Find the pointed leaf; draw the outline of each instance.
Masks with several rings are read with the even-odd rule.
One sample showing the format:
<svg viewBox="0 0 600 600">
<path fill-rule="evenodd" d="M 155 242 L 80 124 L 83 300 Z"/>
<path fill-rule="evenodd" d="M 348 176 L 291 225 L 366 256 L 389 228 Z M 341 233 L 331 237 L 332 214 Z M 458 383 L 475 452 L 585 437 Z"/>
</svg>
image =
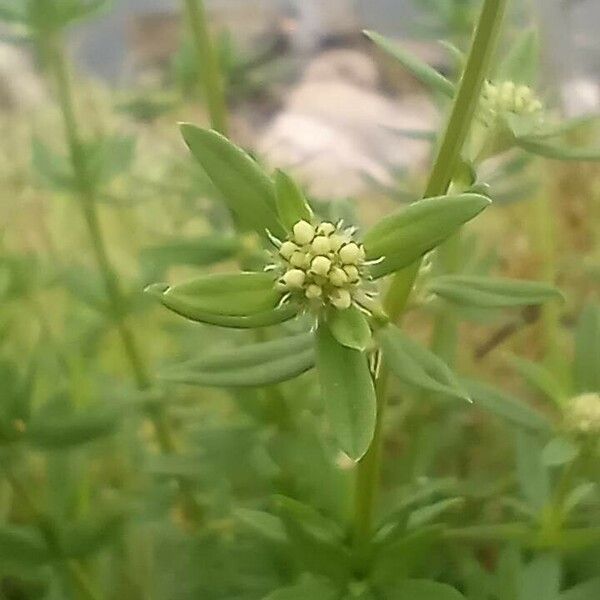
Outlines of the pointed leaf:
<svg viewBox="0 0 600 600">
<path fill-rule="evenodd" d="M 600 391 L 600 304 L 591 304 L 584 309 L 581 315 L 577 326 L 575 344 L 574 382 L 577 393 L 594 392 Z"/>
<path fill-rule="evenodd" d="M 521 429 L 516 431 L 516 449 L 517 475 L 522 494 L 532 508 L 538 511 L 542 510 L 548 503 L 550 496 L 550 476 L 548 470 L 542 461 L 542 444 L 538 436 Z"/>
<path fill-rule="evenodd" d="M 508 307 L 528 306 L 540 304 L 550 300 L 562 298 L 561 293 L 552 285 L 541 282 L 527 281 L 464 275 L 448 275 L 435 278 L 429 285 L 429 290 L 444 299 L 462 306 L 474 308 L 496 309 Z"/>
<path fill-rule="evenodd" d="M 407 530 L 416 529 L 428 524 L 435 520 L 446 512 L 453 509 L 463 506 L 465 502 L 464 498 L 457 497 L 455 498 L 449 498 L 430 505 L 421 507 L 413 511 L 409 516 L 408 521 L 406 526 Z"/>
<path fill-rule="evenodd" d="M 300 581 L 291 586 L 281 588 L 267 595 L 263 600 L 306 600 L 310 599 L 319 600 L 338 600 L 339 596 L 337 589 L 324 579 L 317 579 L 311 575 L 307 575 L 302 577 Z"/>
<path fill-rule="evenodd" d="M 511 44 L 510 50 L 502 61 L 494 78 L 495 81 L 511 81 L 517 84 L 532 86 L 535 82 L 535 79 L 538 72 L 539 60 L 539 43 L 538 34 L 536 29 L 529 29 L 520 34 L 518 39 Z"/>
<path fill-rule="evenodd" d="M 282 544 L 286 543 L 286 532 L 280 518 L 263 511 L 252 510 L 248 509 L 236 509 L 235 514 L 240 521 L 249 528 L 262 537 L 270 541 L 278 544 Z"/>
<path fill-rule="evenodd" d="M 545 466 L 556 467 L 572 462 L 576 458 L 579 453 L 579 449 L 577 445 L 567 438 L 561 437 L 555 437 L 547 443 L 542 452 L 542 460 Z"/>
<path fill-rule="evenodd" d="M 400 581 L 394 588 L 389 590 L 384 597 L 387 600 L 465 600 L 463 596 L 454 588 L 448 585 L 428 580 L 423 580 L 413 579 Z"/>
<path fill-rule="evenodd" d="M 243 226 L 254 230 L 264 238 L 268 229 L 273 235 L 283 238 L 286 232 L 277 215 L 275 189 L 271 180 L 251 157 L 216 131 L 204 130 L 189 124 L 182 124 L 181 129 L 183 137 L 191 152 L 201 165 L 215 186 L 222 195 L 229 208 L 238 218 Z"/>
<path fill-rule="evenodd" d="M 359 460 L 366 452 L 374 435 L 376 415 L 376 399 L 374 386 L 365 353 L 345 347 L 338 343 L 325 323 L 320 321 L 316 335 L 316 363 L 321 389 L 322 398 L 330 425 L 342 450 L 354 460 Z"/>
<path fill-rule="evenodd" d="M 489 198 L 476 194 L 461 194 L 462 195 L 436 197 L 420 200 L 397 212 L 384 218 L 365 235 L 364 242 L 368 260 L 385 259 L 381 262 L 370 269 L 373 277 L 380 277 L 408 266 L 440 244 L 459 229 L 464 224 L 482 212 L 490 203 Z"/>
<path fill-rule="evenodd" d="M 288 231 L 292 231 L 293 226 L 300 220 L 311 221 L 313 217 L 312 211 L 302 191 L 292 178 L 282 171 L 278 170 L 275 175 L 275 183 L 278 215 L 280 220 Z"/>
<path fill-rule="evenodd" d="M 540 127 L 536 129 L 534 138 L 538 139 L 557 137 L 579 130 L 584 131 L 593 129 L 600 121 L 600 115 L 596 114 L 591 115 L 586 115 L 566 120 L 557 124 L 544 124 Z"/>
<path fill-rule="evenodd" d="M 585 582 L 576 585 L 560 595 L 560 600 L 595 600 L 600 597 L 600 577 L 596 577 Z"/>
<path fill-rule="evenodd" d="M 512 365 L 526 382 L 535 389 L 543 393 L 559 407 L 561 406 L 562 402 L 568 395 L 562 384 L 552 371 L 540 364 L 516 356 L 512 356 L 508 359 Z"/>
<path fill-rule="evenodd" d="M 200 359 L 187 362 L 164 371 L 161 375 L 161 379 L 172 382 L 211 387 L 252 387 L 269 385 L 282 382 L 294 378 L 310 369 L 314 366 L 314 342 L 312 334 L 302 334 L 272 341 L 249 345 L 205 356 Z"/>
<path fill-rule="evenodd" d="M 415 56 L 401 48 L 399 45 L 381 35 L 371 31 L 364 31 L 365 35 L 384 51 L 389 54 L 397 60 L 421 82 L 434 92 L 439 92 L 451 99 L 455 96 L 456 89 L 453 83 L 432 67 Z"/>
<path fill-rule="evenodd" d="M 357 308 L 353 306 L 345 310 L 330 309 L 327 313 L 327 324 L 332 334 L 341 345 L 357 350 L 362 351 L 367 349 L 371 342 L 371 330 L 366 316 Z"/>
<path fill-rule="evenodd" d="M 254 315 L 276 309 L 282 294 L 276 290 L 273 276 L 268 273 L 250 272 L 239 272 L 241 273 L 213 274 L 205 275 L 183 284 L 168 286 L 157 284 L 146 289 L 147 293 L 157 296 L 165 306 L 193 320 L 202 320 L 202 314 L 208 314 L 241 317 Z"/>
<path fill-rule="evenodd" d="M 397 327 L 390 325 L 379 332 L 385 364 L 401 381 L 422 389 L 470 401 L 469 395 L 448 366 L 437 356 L 410 338 Z"/>
<path fill-rule="evenodd" d="M 525 151 L 547 158 L 557 160 L 571 161 L 592 162 L 600 161 L 600 147 L 595 148 L 575 147 L 562 144 L 544 141 L 533 136 L 526 136 L 524 137 L 516 136 L 516 144 Z"/>
</svg>

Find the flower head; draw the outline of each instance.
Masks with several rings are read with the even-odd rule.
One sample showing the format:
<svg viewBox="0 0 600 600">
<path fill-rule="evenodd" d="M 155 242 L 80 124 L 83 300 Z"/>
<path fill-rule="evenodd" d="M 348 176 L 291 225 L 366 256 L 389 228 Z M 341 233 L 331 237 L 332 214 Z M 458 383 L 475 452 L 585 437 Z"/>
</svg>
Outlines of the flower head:
<svg viewBox="0 0 600 600">
<path fill-rule="evenodd" d="M 585 393 L 569 400 L 565 407 L 565 422 L 568 429 L 574 432 L 584 434 L 600 434 L 600 393 Z"/>
<path fill-rule="evenodd" d="M 366 307 L 372 304 L 373 294 L 365 290 L 368 264 L 366 260 L 364 247 L 353 238 L 354 233 L 352 229 L 343 229 L 341 223 L 336 225 L 329 222 L 321 222 L 316 225 L 300 219 L 293 227 L 287 239 L 283 241 L 272 239 L 277 248 L 272 254 L 273 263 L 268 268 L 277 274 L 277 287 L 286 293 L 283 298 L 285 302 L 296 302 L 311 310 L 330 306 L 340 310 L 344 310 L 355 304 L 368 311 Z"/>
<path fill-rule="evenodd" d="M 496 83 L 485 81 L 479 108 L 481 120 L 489 127 L 493 127 L 503 115 L 508 114 L 523 116 L 530 116 L 539 119 L 543 118 L 544 106 L 531 88 L 525 85 L 518 85 L 511 81 Z"/>
</svg>

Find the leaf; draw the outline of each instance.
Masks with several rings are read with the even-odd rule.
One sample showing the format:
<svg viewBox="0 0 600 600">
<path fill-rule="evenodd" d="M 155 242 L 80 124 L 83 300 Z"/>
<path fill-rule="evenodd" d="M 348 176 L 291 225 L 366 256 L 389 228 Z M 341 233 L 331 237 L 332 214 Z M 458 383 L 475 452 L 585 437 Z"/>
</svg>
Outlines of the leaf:
<svg viewBox="0 0 600 600">
<path fill-rule="evenodd" d="M 538 34 L 536 29 L 530 29 L 521 33 L 516 41 L 512 43 L 510 49 L 498 67 L 498 71 L 493 79 L 496 81 L 511 81 L 517 84 L 532 86 L 535 82 L 539 64 L 539 41 Z"/>
<path fill-rule="evenodd" d="M 476 194 L 461 194 L 452 196 L 444 196 L 424 199 L 414 203 L 403 209 L 384 218 L 371 229 L 363 238 L 368 260 L 377 260 L 383 257 L 383 261 L 371 267 L 371 273 L 375 279 L 406 267 L 437 246 L 454 233 L 464 224 L 482 212 L 490 203 L 489 198 Z"/>
<path fill-rule="evenodd" d="M 433 504 L 418 508 L 410 513 L 407 524 L 407 530 L 416 529 L 428 524 L 435 520 L 446 512 L 455 508 L 463 506 L 465 502 L 464 498 L 458 497 L 441 500 Z"/>
<path fill-rule="evenodd" d="M 263 600 L 307 600 L 311 599 L 318 600 L 337 600 L 339 596 L 338 591 L 325 580 L 316 578 L 310 575 L 305 575 L 297 583 L 291 586 L 279 589 L 267 595 Z"/>
<path fill-rule="evenodd" d="M 473 380 L 465 380 L 464 383 L 476 406 L 506 420 L 520 428 L 531 431 L 548 432 L 552 430 L 552 425 L 544 415 L 526 404 L 503 392 L 501 392 L 490 386 Z"/>
<path fill-rule="evenodd" d="M 119 424 L 119 413 L 116 409 L 106 406 L 99 406 L 79 414 L 63 415 L 52 417 L 45 415 L 41 417 L 34 416 L 28 425 L 23 437 L 28 443 L 36 447 L 49 450 L 69 448 L 91 442 L 115 432 Z"/>
<path fill-rule="evenodd" d="M 454 588 L 448 585 L 428 580 L 411 579 L 409 580 L 399 581 L 392 590 L 388 591 L 384 596 L 385 600 L 464 600 L 464 597 Z"/>
<path fill-rule="evenodd" d="M 563 400 L 567 397 L 567 393 L 562 384 L 550 370 L 543 366 L 534 362 L 515 356 L 510 356 L 509 360 L 523 379 L 536 390 L 540 391 L 560 407 Z"/>
<path fill-rule="evenodd" d="M 136 142 L 135 138 L 131 136 L 116 136 L 103 139 L 93 144 L 88 150 L 88 168 L 90 176 L 94 179 L 97 185 L 104 185 L 108 183 L 117 176 L 129 170 L 133 161 L 135 156 Z"/>
<path fill-rule="evenodd" d="M 62 547 L 65 555 L 71 558 L 87 558 L 103 549 L 106 546 L 118 540 L 122 531 L 125 522 L 126 516 L 123 512 L 114 512 L 114 513 L 97 516 L 92 520 L 69 525 L 62 535 Z"/>
<path fill-rule="evenodd" d="M 12 2 L 5 0 L 0 1 L 0 20 L 10 23 L 14 23 L 25 24 L 27 21 L 27 16 L 24 7 L 18 6 L 17 2 Z"/>
<path fill-rule="evenodd" d="M 600 596 L 600 577 L 596 577 L 579 584 L 560 594 L 560 600 L 597 600 Z"/>
<path fill-rule="evenodd" d="M 381 35 L 371 31 L 366 31 L 363 33 L 379 47 L 397 60 L 421 82 L 434 92 L 439 92 L 451 99 L 454 98 L 456 90 L 454 84 L 447 79 L 440 73 L 430 66 L 388 39 Z"/>
<path fill-rule="evenodd" d="M 316 334 L 316 363 L 323 401 L 330 425 L 341 449 L 352 459 L 358 460 L 365 454 L 369 447 L 374 434 L 376 417 L 376 399 L 374 386 L 365 353 L 342 346 L 334 338 L 327 325 L 321 321 L 318 326 Z"/>
<path fill-rule="evenodd" d="M 566 120 L 557 124 L 546 123 L 535 129 L 535 138 L 539 139 L 557 137 L 563 136 L 577 130 L 585 131 L 593 129 L 600 121 L 600 115 L 595 114 L 591 115 L 586 115 Z"/>
<path fill-rule="evenodd" d="M 235 511 L 235 514 L 240 521 L 249 528 L 262 537 L 270 541 L 278 544 L 282 544 L 286 543 L 287 537 L 281 519 L 266 512 L 240 508 Z"/>
<path fill-rule="evenodd" d="M 371 331 L 367 318 L 358 308 L 353 306 L 345 310 L 338 310 L 334 308 L 328 310 L 326 317 L 329 329 L 334 338 L 341 344 L 346 347 L 360 351 L 364 351 L 369 347 L 372 338 Z"/>
<path fill-rule="evenodd" d="M 569 513 L 579 506 L 580 504 L 593 497 L 597 490 L 597 485 L 593 482 L 587 482 L 579 485 L 572 490 L 565 498 L 564 507 L 565 513 Z"/>
<path fill-rule="evenodd" d="M 37 529 L 30 527 L 22 526 L 0 525 L 0 563 L 7 564 L 35 566 L 42 565 L 50 561 L 52 557 L 48 548 L 42 536 Z"/>
<path fill-rule="evenodd" d="M 37 172 L 41 179 L 50 184 L 56 189 L 61 190 L 68 190 L 73 189 L 74 185 L 73 171 L 67 158 L 54 152 L 38 138 L 34 137 L 31 144 L 32 160 L 32 167 Z"/>
<path fill-rule="evenodd" d="M 223 136 L 215 131 L 204 130 L 189 124 L 181 124 L 181 131 L 185 141 L 196 160 L 200 163 L 210 179 L 222 195 L 229 208 L 237 217 L 242 225 L 255 231 L 263 238 L 267 237 L 266 230 L 283 239 L 287 233 L 277 216 L 275 188 L 271 180 L 262 170 L 253 159 Z"/>
<path fill-rule="evenodd" d="M 600 147 L 596 148 L 584 148 L 569 146 L 557 143 L 546 142 L 533 136 L 517 136 L 515 139 L 517 145 L 522 149 L 533 154 L 547 158 L 557 160 L 570 161 L 593 162 L 600 161 Z"/>
<path fill-rule="evenodd" d="M 523 600 L 528 600 L 532 598 L 542 598 L 545 600 L 558 600 L 560 594 L 561 574 L 561 561 L 559 555 L 548 553 L 544 553 L 534 558 L 525 568 L 522 575 L 522 583 L 519 596 Z"/>
<path fill-rule="evenodd" d="M 397 327 L 390 325 L 378 333 L 383 351 L 384 361 L 388 368 L 402 381 L 419 388 L 469 401 L 470 397 L 449 367 L 437 356 L 410 338 Z"/>
<path fill-rule="evenodd" d="M 221 316 L 246 317 L 273 310 L 277 307 L 282 293 L 276 290 L 273 276 L 269 273 L 249 272 L 221 273 L 205 275 L 183 284 L 172 286 L 157 284 L 148 287 L 145 291 L 159 298 L 164 306 L 192 320 L 203 321 L 202 315 L 209 314 Z"/>
<path fill-rule="evenodd" d="M 555 299 L 563 298 L 562 294 L 552 285 L 541 282 L 528 281 L 465 275 L 445 275 L 434 279 L 429 285 L 429 290 L 440 297 L 453 303 L 470 308 L 476 308 L 495 309 L 513 307 L 536 305 Z"/>
<path fill-rule="evenodd" d="M 575 357 L 573 371 L 575 388 L 578 393 L 595 392 L 600 392 L 600 304 L 589 304 L 582 312 L 578 322 L 575 337 Z"/>
<path fill-rule="evenodd" d="M 185 265 L 201 267 L 210 266 L 214 264 L 234 258 L 240 249 L 241 241 L 236 237 L 219 234 L 213 234 L 191 239 L 182 240 L 178 238 L 142 249 L 141 258 L 143 263 L 161 271 L 172 266 Z"/>
<path fill-rule="evenodd" d="M 542 452 L 542 461 L 546 467 L 555 467 L 564 465 L 573 461 L 579 453 L 579 449 L 576 444 L 564 437 L 555 437 L 547 443 Z"/>
<path fill-rule="evenodd" d="M 278 496 L 276 500 L 278 511 L 284 524 L 291 545 L 291 549 L 307 571 L 325 576 L 335 581 L 346 581 L 349 575 L 350 561 L 349 553 L 342 543 L 342 531 L 338 526 L 321 515 L 311 507 L 287 497 Z"/>
<path fill-rule="evenodd" d="M 315 365 L 313 334 L 301 334 L 272 341 L 254 344 L 207 355 L 200 359 L 191 361 L 172 367 L 161 374 L 161 379 L 171 382 L 211 387 L 252 387 L 269 385 L 289 380 L 311 369 Z"/>
<path fill-rule="evenodd" d="M 281 170 L 277 170 L 275 174 L 275 184 L 277 204 L 277 210 L 280 220 L 288 231 L 292 231 L 293 226 L 300 220 L 311 222 L 313 215 L 312 211 L 302 191 L 293 179 Z"/>
<path fill-rule="evenodd" d="M 522 494 L 532 508 L 539 512 L 546 506 L 550 496 L 550 479 L 548 471 L 542 461 L 542 447 L 539 439 L 530 433 L 523 430 L 516 430 L 516 445 L 517 475 Z"/>
</svg>

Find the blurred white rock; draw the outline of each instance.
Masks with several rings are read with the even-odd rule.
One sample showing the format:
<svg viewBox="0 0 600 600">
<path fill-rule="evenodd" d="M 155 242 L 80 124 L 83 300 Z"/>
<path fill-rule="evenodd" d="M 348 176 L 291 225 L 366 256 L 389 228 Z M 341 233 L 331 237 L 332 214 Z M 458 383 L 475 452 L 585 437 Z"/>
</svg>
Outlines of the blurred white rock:
<svg viewBox="0 0 600 600">
<path fill-rule="evenodd" d="M 16 46 L 6 43 L 0 42 L 0 109 L 6 111 L 27 111 L 41 105 L 46 99 L 45 89 L 32 64 L 25 53 Z"/>
<path fill-rule="evenodd" d="M 426 96 L 411 94 L 395 100 L 385 96 L 377 89 L 378 77 L 377 68 L 368 56 L 356 50 L 339 49 L 324 52 L 309 63 L 300 81 L 290 92 L 281 111 L 267 127 L 259 139 L 258 151 L 269 165 L 286 169 L 295 174 L 315 197 L 331 198 L 361 195 L 376 185 L 385 186 L 394 185 L 393 172 L 402 169 L 411 169 L 422 163 L 428 154 L 428 143 L 401 135 L 404 130 L 431 130 L 436 124 L 436 111 Z"/>
</svg>

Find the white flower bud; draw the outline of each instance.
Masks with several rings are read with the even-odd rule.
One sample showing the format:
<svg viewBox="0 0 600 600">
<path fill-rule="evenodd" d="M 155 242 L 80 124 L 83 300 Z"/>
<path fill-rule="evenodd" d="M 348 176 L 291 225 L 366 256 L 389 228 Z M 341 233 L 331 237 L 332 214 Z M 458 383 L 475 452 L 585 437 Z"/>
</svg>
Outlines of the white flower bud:
<svg viewBox="0 0 600 600">
<path fill-rule="evenodd" d="M 299 249 L 297 245 L 290 241 L 285 241 L 281 246 L 279 250 L 279 254 L 285 259 L 289 261 L 292 255 Z"/>
<path fill-rule="evenodd" d="M 347 276 L 349 281 L 353 283 L 358 281 L 360 277 L 359 271 L 357 267 L 354 265 L 344 265 L 343 269 Z"/>
<path fill-rule="evenodd" d="M 307 288 L 305 294 L 305 296 L 309 299 L 316 299 L 321 297 L 322 295 L 322 288 L 319 286 L 314 284 L 310 284 Z"/>
<path fill-rule="evenodd" d="M 332 267 L 329 273 L 329 280 L 331 284 L 335 286 L 340 287 L 347 283 L 348 283 L 348 276 L 344 270 L 338 267 Z"/>
<path fill-rule="evenodd" d="M 330 270 L 331 264 L 331 260 L 326 257 L 322 256 L 317 256 L 312 260 L 311 267 L 311 271 L 317 275 L 326 276 Z"/>
<path fill-rule="evenodd" d="M 325 255 L 330 251 L 331 247 L 330 241 L 328 237 L 322 236 L 316 236 L 312 242 L 311 246 L 311 250 L 313 254 L 318 255 Z"/>
<path fill-rule="evenodd" d="M 317 228 L 317 233 L 322 235 L 329 236 L 335 232 L 336 230 L 336 226 L 329 222 L 322 222 Z"/>
<path fill-rule="evenodd" d="M 350 308 L 352 301 L 351 295 L 349 291 L 345 289 L 336 289 L 330 293 L 329 298 L 332 305 L 336 308 L 340 310 L 344 310 Z"/>
<path fill-rule="evenodd" d="M 334 234 L 329 237 L 330 242 L 331 250 L 335 252 L 339 251 L 340 248 L 346 243 L 350 241 L 347 237 L 339 234 Z"/>
<path fill-rule="evenodd" d="M 339 256 L 342 263 L 347 264 L 356 264 L 361 261 L 364 257 L 364 251 L 362 252 L 358 245 L 354 242 L 350 242 L 342 247 L 339 251 Z"/>
<path fill-rule="evenodd" d="M 585 434 L 590 433 L 596 434 L 600 433 L 600 394 L 596 393 L 586 393 L 569 400 L 565 407 L 565 419 L 568 428 L 574 431 Z"/>
<path fill-rule="evenodd" d="M 313 239 L 315 235 L 315 230 L 313 226 L 309 223 L 307 221 L 301 220 L 293 226 L 294 241 L 300 245 L 305 245 L 310 243 Z"/>
<path fill-rule="evenodd" d="M 282 278 L 285 285 L 290 289 L 301 289 L 304 284 L 306 277 L 305 272 L 299 269 L 291 269 L 284 274 Z"/>
<path fill-rule="evenodd" d="M 306 253 L 301 251 L 297 251 L 292 254 L 289 260 L 291 265 L 297 268 L 301 268 L 305 269 L 309 267 L 310 261 L 310 256 Z"/>
</svg>

